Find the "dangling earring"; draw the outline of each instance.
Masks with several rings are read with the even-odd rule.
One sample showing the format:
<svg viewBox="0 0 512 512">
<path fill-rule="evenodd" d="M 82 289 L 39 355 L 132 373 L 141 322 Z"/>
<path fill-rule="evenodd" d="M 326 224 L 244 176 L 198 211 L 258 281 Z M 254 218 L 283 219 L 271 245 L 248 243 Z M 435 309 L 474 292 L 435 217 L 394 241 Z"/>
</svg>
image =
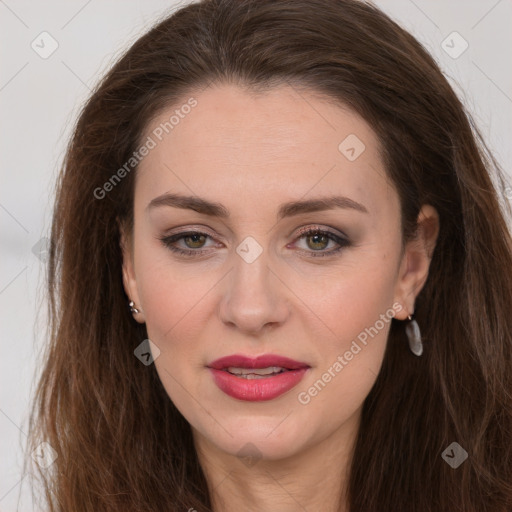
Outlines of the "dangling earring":
<svg viewBox="0 0 512 512">
<path fill-rule="evenodd" d="M 134 307 L 135 304 L 134 301 L 130 301 L 129 303 L 130 311 L 133 313 L 139 313 L 139 310 Z"/>
<path fill-rule="evenodd" d="M 417 356 L 421 356 L 423 352 L 423 347 L 420 330 L 418 325 L 415 319 L 414 320 L 410 314 L 408 317 L 409 322 L 406 326 L 405 329 L 409 344 L 411 352 Z"/>
</svg>

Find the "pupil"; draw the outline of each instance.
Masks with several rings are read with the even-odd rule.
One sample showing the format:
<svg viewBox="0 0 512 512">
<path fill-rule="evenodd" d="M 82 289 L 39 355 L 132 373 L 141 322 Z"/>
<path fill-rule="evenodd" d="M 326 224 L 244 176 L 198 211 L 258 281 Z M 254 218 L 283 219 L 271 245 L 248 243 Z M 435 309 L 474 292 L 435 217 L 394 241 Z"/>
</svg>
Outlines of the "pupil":
<svg viewBox="0 0 512 512">
<path fill-rule="evenodd" d="M 187 241 L 188 240 L 192 239 L 192 243 L 197 243 L 200 241 L 196 240 L 204 235 L 197 234 L 193 234 L 186 237 Z"/>
<path fill-rule="evenodd" d="M 326 237 L 325 235 L 319 234 L 313 234 L 315 235 L 310 235 L 310 238 L 314 239 L 314 240 L 313 244 L 317 244 L 322 242 L 318 242 L 318 238 L 322 238 L 325 239 Z"/>
</svg>

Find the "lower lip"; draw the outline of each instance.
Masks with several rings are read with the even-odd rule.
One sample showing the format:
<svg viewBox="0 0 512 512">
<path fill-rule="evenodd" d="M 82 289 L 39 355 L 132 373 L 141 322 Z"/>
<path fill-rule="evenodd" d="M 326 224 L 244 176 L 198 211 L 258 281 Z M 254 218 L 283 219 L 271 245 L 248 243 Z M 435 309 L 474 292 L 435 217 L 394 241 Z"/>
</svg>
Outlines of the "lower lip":
<svg viewBox="0 0 512 512">
<path fill-rule="evenodd" d="M 246 401 L 264 401 L 273 399 L 281 395 L 296 386 L 302 379 L 309 368 L 303 368 L 295 370 L 289 370 L 273 376 L 263 378 L 249 379 L 238 377 L 226 371 L 209 368 L 212 374 L 215 382 L 222 391 L 233 398 Z"/>
</svg>

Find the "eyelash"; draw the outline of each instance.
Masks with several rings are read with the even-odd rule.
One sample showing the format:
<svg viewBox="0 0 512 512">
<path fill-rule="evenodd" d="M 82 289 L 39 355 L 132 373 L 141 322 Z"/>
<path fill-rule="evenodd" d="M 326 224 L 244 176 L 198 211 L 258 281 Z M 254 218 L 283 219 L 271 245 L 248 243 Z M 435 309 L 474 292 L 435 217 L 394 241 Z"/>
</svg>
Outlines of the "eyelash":
<svg viewBox="0 0 512 512">
<path fill-rule="evenodd" d="M 331 232 L 317 228 L 309 228 L 299 233 L 298 239 L 313 235 L 326 235 L 328 239 L 336 242 L 339 246 L 338 248 L 327 251 L 309 251 L 301 250 L 302 252 L 306 252 L 313 257 L 322 257 L 331 256 L 339 252 L 343 249 L 351 245 L 350 241 Z M 191 250 L 193 249 L 185 250 L 171 245 L 175 242 L 192 235 L 205 235 L 206 237 L 213 238 L 206 233 L 198 231 L 188 231 L 165 237 L 158 237 L 166 248 L 177 254 L 189 257 L 197 257 L 209 251 L 199 250 Z"/>
</svg>

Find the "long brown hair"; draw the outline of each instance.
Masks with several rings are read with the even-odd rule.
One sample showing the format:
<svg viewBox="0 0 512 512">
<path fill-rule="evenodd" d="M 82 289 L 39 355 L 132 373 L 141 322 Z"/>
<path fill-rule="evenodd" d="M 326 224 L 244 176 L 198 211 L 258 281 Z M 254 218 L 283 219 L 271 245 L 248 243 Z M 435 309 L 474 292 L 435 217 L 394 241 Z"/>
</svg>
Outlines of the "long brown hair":
<svg viewBox="0 0 512 512">
<path fill-rule="evenodd" d="M 400 195 L 403 242 L 413 237 L 420 205 L 432 204 L 439 213 L 440 230 L 427 282 L 417 297 L 415 315 L 423 335 L 424 353 L 419 359 L 409 353 L 402 323 L 393 319 L 382 369 L 365 403 L 349 479 L 350 512 L 404 511 L 409 512 L 503 512 L 512 510 L 512 241 L 506 218 L 511 212 L 504 198 L 505 178 L 464 108 L 433 59 L 415 39 L 373 5 L 355 0 L 208 0 L 182 7 L 136 41 L 101 81 L 81 111 L 58 179 L 48 266 L 49 338 L 30 421 L 29 454 L 43 440 L 50 444 L 58 458 L 46 470 L 36 466 L 50 511 L 78 512 L 212 510 L 208 488 L 195 451 L 190 427 L 168 397 L 153 366 L 142 365 L 132 352 L 148 336 L 145 327 L 132 320 L 122 283 L 120 237 L 117 220 L 133 228 L 133 197 L 136 166 L 103 195 L 96 192 L 134 155 L 149 123 L 158 113 L 211 83 L 233 83 L 257 91 L 282 83 L 314 90 L 357 111 L 378 134 L 388 175 Z M 454 470 L 440 455 L 454 441 L 468 453 L 468 459 Z"/>
</svg>

